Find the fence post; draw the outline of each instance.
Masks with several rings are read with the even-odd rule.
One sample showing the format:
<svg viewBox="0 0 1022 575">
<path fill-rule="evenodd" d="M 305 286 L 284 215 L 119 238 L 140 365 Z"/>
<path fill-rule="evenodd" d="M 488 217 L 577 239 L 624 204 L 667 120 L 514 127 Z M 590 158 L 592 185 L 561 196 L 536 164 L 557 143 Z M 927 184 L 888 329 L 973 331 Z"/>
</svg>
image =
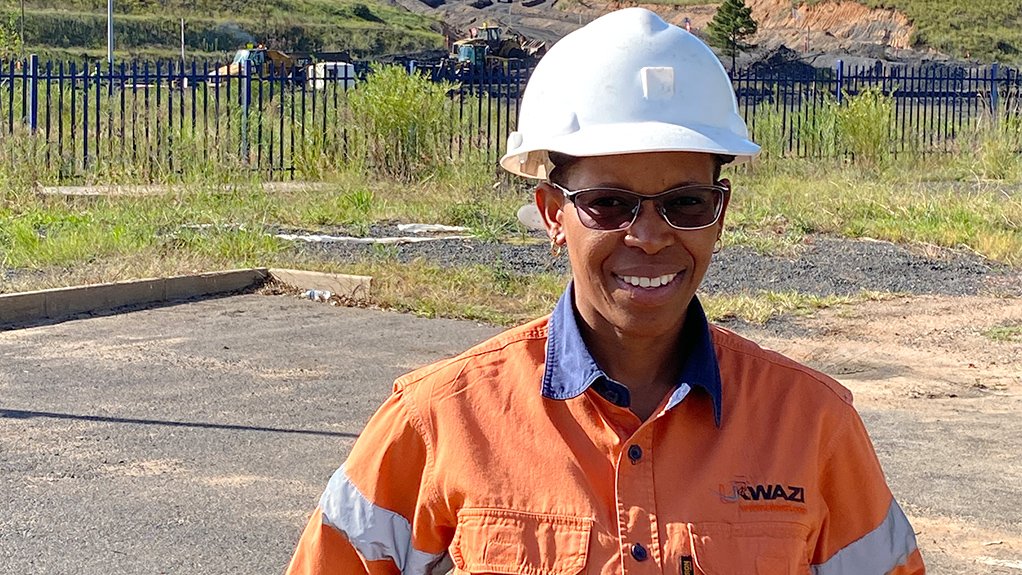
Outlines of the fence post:
<svg viewBox="0 0 1022 575">
<path fill-rule="evenodd" d="M 996 122 L 998 117 L 998 102 L 999 90 L 998 86 L 999 64 L 995 62 L 991 65 L 990 86 L 990 108 L 992 121 Z"/>
<path fill-rule="evenodd" d="M 252 69 L 250 60 L 245 60 L 242 72 L 243 74 L 241 85 L 241 117 L 240 121 L 241 127 L 241 161 L 247 165 L 248 161 L 248 149 L 249 145 L 248 138 L 248 118 L 251 99 L 251 77 Z"/>
<path fill-rule="evenodd" d="M 35 134 L 38 124 L 38 78 L 39 74 L 38 65 L 38 56 L 32 53 L 29 58 L 29 70 L 30 78 L 28 83 L 29 95 L 29 105 L 27 117 L 28 122 L 31 133 Z"/>
<path fill-rule="evenodd" d="M 843 65 L 843 60 L 836 60 L 836 100 L 838 105 L 841 105 L 843 101 L 843 78 L 844 74 Z"/>
</svg>

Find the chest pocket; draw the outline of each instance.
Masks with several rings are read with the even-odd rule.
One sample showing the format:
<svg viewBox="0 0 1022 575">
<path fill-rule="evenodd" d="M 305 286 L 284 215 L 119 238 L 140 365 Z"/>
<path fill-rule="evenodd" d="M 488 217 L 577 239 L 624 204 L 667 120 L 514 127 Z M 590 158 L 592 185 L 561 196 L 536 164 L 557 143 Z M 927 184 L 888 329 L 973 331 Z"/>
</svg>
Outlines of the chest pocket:
<svg viewBox="0 0 1022 575">
<path fill-rule="evenodd" d="M 783 522 L 753 522 L 736 524 L 720 523 L 700 523 L 687 525 L 691 553 L 697 572 L 707 575 L 809 575 L 808 528 L 800 524 Z"/>
<path fill-rule="evenodd" d="M 516 575 L 577 575 L 585 568 L 593 519 L 497 509 L 464 509 L 459 513 L 457 527 L 449 550 L 456 568 L 454 573 Z"/>
</svg>

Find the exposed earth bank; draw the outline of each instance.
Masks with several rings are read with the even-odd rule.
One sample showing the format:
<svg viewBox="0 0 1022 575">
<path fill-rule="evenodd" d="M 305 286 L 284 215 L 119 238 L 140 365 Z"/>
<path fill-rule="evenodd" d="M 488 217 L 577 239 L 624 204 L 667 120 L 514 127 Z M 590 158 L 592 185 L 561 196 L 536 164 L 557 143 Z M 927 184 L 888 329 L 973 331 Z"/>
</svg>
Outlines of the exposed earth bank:
<svg viewBox="0 0 1022 575">
<path fill-rule="evenodd" d="M 740 64 L 761 60 L 783 45 L 796 52 L 806 61 L 829 65 L 835 57 L 913 61 L 945 58 L 936 52 L 913 50 L 912 43 L 915 28 L 905 15 L 893 9 L 872 8 L 847 0 L 821 2 L 794 8 L 789 0 L 745 0 L 759 26 L 759 32 L 748 41 L 758 48 L 742 58 Z M 690 25 L 693 32 L 705 38 L 707 26 L 716 11 L 717 3 L 680 6 L 635 2 L 571 0 L 541 0 L 537 3 L 484 0 L 437 0 L 429 2 L 422 0 L 389 0 L 411 11 L 439 18 L 443 22 L 446 35 L 453 40 L 462 37 L 471 29 L 486 22 L 512 28 L 527 37 L 543 40 L 550 46 L 563 36 L 605 13 L 629 6 L 643 6 L 655 11 L 667 20 L 679 26 Z"/>
</svg>

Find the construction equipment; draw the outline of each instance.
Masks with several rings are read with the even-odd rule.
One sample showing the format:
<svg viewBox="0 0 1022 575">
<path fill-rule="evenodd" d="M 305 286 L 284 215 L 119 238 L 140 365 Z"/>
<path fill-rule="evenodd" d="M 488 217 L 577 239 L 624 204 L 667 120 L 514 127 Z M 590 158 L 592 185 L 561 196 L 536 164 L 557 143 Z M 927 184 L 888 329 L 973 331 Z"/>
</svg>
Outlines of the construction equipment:
<svg viewBox="0 0 1022 575">
<path fill-rule="evenodd" d="M 209 74 L 209 81 L 215 81 L 219 79 L 237 78 L 245 75 L 246 63 L 251 73 L 264 77 L 273 76 L 287 76 L 297 67 L 301 65 L 295 58 L 281 51 L 259 45 L 238 50 L 231 63 L 218 68 Z"/>
<path fill-rule="evenodd" d="M 231 78 L 238 78 L 244 76 L 247 68 L 252 75 L 264 78 L 274 77 L 287 78 L 299 82 L 305 81 L 309 73 L 314 73 L 320 80 L 326 76 L 325 70 L 314 68 L 316 64 L 335 63 L 342 67 L 350 66 L 347 53 L 335 52 L 300 53 L 288 54 L 279 50 L 267 48 L 263 45 L 251 46 L 238 50 L 230 64 L 219 67 L 207 76 L 207 81 L 213 83 Z"/>
<path fill-rule="evenodd" d="M 480 67 L 486 65 L 491 59 L 523 59 L 542 56 L 546 49 L 546 43 L 538 40 L 530 40 L 509 28 L 505 30 L 498 26 L 485 23 L 481 27 L 471 29 L 469 37 L 455 41 L 452 45 L 451 58 L 458 62 Z"/>
</svg>

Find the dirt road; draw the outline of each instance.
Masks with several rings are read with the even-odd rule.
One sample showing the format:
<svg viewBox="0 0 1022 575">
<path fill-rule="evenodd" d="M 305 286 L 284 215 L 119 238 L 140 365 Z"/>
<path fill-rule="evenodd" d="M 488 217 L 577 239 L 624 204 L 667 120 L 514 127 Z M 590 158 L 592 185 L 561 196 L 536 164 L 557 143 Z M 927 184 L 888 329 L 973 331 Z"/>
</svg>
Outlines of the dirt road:
<svg viewBox="0 0 1022 575">
<path fill-rule="evenodd" d="M 857 407 L 867 423 L 891 485 L 913 523 L 931 573 L 943 575 L 962 574 L 1022 573 L 1022 378 L 1022 335 L 1011 341 L 998 341 L 983 333 L 1004 325 L 1022 326 L 1022 299 L 1008 298 L 918 296 L 825 311 L 790 322 L 772 333 L 761 329 L 743 330 L 763 344 L 833 375 L 854 392 Z"/>
<path fill-rule="evenodd" d="M 0 333 L 0 573 L 275 573 L 283 569 L 306 517 L 328 478 L 397 374 L 428 361 L 456 352 L 498 330 L 469 322 L 426 320 L 383 311 L 337 308 L 282 296 L 246 295 Z M 916 296 L 835 309 L 757 327 L 735 324 L 731 328 L 834 375 L 853 390 L 895 492 L 915 526 L 931 574 L 1022 574 L 1022 459 L 1022 341 L 997 341 L 983 334 L 989 328 L 1022 324 L 1022 299 L 967 296 Z"/>
</svg>

